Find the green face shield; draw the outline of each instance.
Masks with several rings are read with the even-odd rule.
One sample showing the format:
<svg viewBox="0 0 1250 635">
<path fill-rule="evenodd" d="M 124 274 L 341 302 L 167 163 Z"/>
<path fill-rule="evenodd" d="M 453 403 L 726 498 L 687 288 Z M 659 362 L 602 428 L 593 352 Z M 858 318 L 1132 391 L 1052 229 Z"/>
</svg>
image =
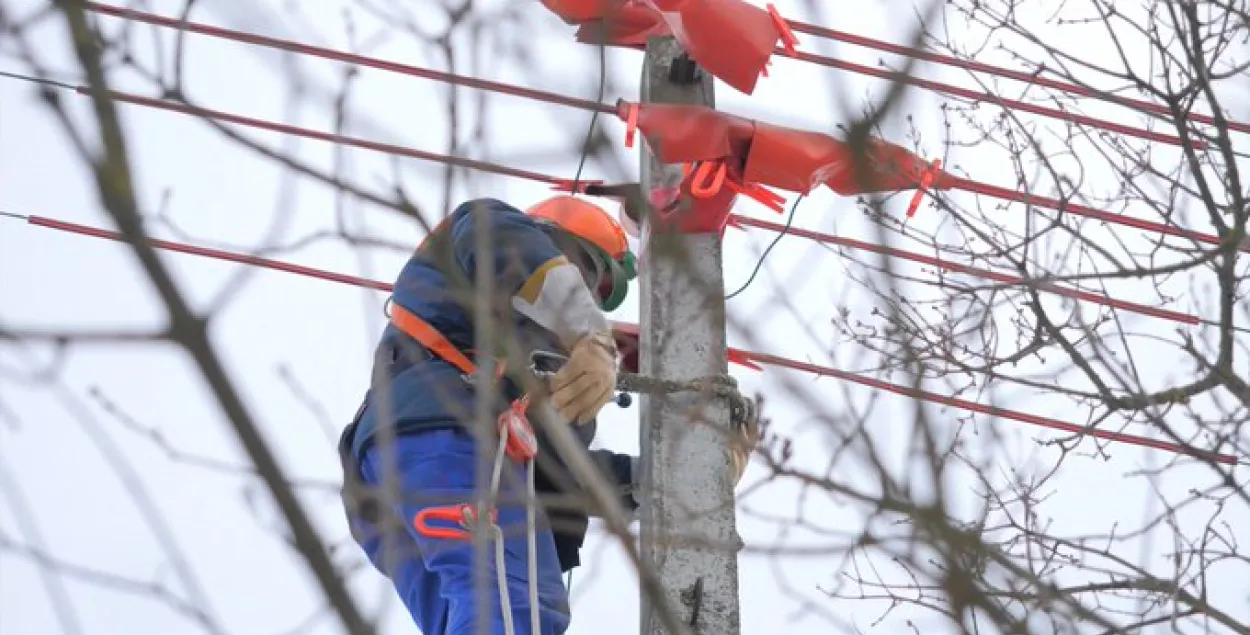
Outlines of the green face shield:
<svg viewBox="0 0 1250 635">
<path fill-rule="evenodd" d="M 618 308 L 627 296 L 630 281 L 636 278 L 636 262 L 634 254 L 628 250 L 620 260 L 613 259 L 607 252 L 590 242 L 575 236 L 570 236 L 577 245 L 582 257 L 577 259 L 586 275 L 588 285 L 596 294 L 600 308 L 606 312 L 611 312 Z"/>
</svg>

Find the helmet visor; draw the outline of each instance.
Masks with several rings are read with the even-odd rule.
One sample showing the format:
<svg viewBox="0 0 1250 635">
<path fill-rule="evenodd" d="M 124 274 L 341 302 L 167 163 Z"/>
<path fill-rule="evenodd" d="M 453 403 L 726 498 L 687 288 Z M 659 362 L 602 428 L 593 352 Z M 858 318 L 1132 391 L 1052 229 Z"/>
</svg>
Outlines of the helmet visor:
<svg viewBox="0 0 1250 635">
<path fill-rule="evenodd" d="M 600 308 L 606 311 L 612 311 L 619 307 L 627 295 L 629 277 L 620 264 L 616 263 L 608 254 L 594 244 L 575 236 L 568 235 L 562 250 L 579 268 L 586 284 L 595 294 Z"/>
</svg>

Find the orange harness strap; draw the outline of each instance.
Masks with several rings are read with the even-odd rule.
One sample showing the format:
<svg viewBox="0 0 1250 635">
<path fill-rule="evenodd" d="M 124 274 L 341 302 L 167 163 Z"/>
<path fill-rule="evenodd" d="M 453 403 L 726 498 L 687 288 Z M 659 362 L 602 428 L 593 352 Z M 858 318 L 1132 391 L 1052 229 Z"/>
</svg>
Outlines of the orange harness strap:
<svg viewBox="0 0 1250 635">
<path fill-rule="evenodd" d="M 406 309 L 397 303 L 392 303 L 390 320 L 397 328 L 446 361 L 457 367 L 462 373 L 470 375 L 476 372 L 476 365 L 449 340 L 427 322 Z"/>
<path fill-rule="evenodd" d="M 465 375 L 476 373 L 477 366 L 441 333 L 427 322 L 396 303 L 392 303 L 390 320 L 397 328 L 446 361 L 454 365 Z M 412 520 L 413 527 L 419 532 L 430 537 L 455 540 L 470 540 L 472 535 L 468 530 L 477 520 L 477 510 L 468 503 L 425 508 L 416 514 Z M 500 415 L 497 424 L 502 434 L 507 434 L 498 461 L 506 456 L 520 463 L 531 461 L 538 451 L 538 441 L 526 416 L 529 400 L 527 395 L 513 401 Z M 460 524 L 460 528 L 431 526 L 429 520 L 441 520 Z M 534 530 L 532 523 L 529 530 L 531 538 L 529 557 L 533 561 L 537 559 L 532 540 Z M 530 495 L 534 496 L 532 464 L 529 468 L 530 480 Z M 497 523 L 497 510 L 491 505 L 491 524 Z M 501 362 L 496 378 L 503 377 L 504 368 Z M 502 571 L 504 567 L 501 561 L 497 566 Z M 535 597 L 533 590 L 530 597 Z"/>
<path fill-rule="evenodd" d="M 444 360 L 454 365 L 465 375 L 471 375 L 477 372 L 477 365 L 471 360 L 441 333 L 426 321 L 392 301 L 390 321 L 393 325 Z M 496 380 L 502 378 L 506 372 L 505 364 L 501 361 L 497 366 L 495 376 Z"/>
</svg>

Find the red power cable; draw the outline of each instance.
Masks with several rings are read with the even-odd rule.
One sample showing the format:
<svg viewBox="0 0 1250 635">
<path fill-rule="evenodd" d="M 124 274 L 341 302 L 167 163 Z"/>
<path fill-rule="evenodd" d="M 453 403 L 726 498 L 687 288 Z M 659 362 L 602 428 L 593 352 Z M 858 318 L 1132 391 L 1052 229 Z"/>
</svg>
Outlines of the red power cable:
<svg viewBox="0 0 1250 635">
<path fill-rule="evenodd" d="M 1236 465 L 1240 462 L 1236 456 L 1195 448 L 1186 444 L 1170 442 L 1083 426 L 1017 411 L 987 405 L 898 385 L 844 371 L 769 354 L 731 349 L 730 353 L 737 358 L 852 382 L 919 400 L 932 402 L 978 413 L 1080 435 L 1086 435 L 1111 441 L 1163 450 L 1228 465 Z M 156 248 L 280 271 L 360 287 L 390 292 L 394 285 L 378 281 L 236 252 L 157 239 L 147 238 L 149 244 Z M 120 232 L 43 217 L 5 214 L 15 218 L 23 218 L 28 224 L 80 235 L 123 242 L 128 242 Z M 637 330 L 635 324 L 613 323 L 614 328 L 630 332 Z"/>
<path fill-rule="evenodd" d="M 1147 140 L 1175 145 L 1186 145 L 1195 149 L 1204 149 L 1209 146 L 1204 140 L 1196 139 L 1185 142 L 1178 136 L 1154 132 L 1105 120 L 998 96 L 982 91 L 977 91 L 890 71 L 870 67 L 825 56 L 799 52 L 790 53 L 779 47 L 773 52 L 780 55 L 832 68 L 912 85 L 924 89 L 974 101 L 989 101 L 1008 108 L 1088 126 Z"/>
<path fill-rule="evenodd" d="M 593 101 L 520 86 L 477 78 L 369 57 L 306 44 L 157 15 L 128 8 L 112 6 L 93 2 L 86 2 L 86 8 L 94 12 L 133 21 L 225 39 L 283 50 L 452 84 L 469 87 L 608 114 L 615 114 L 615 107 Z"/>
<path fill-rule="evenodd" d="M 344 135 L 319 131 L 292 125 L 224 112 L 170 100 L 143 96 L 125 92 L 111 91 L 101 91 L 116 101 L 232 123 L 240 125 L 402 156 L 441 163 L 556 185 L 567 185 L 570 180 L 489 162 L 424 151 L 408 147 L 372 141 Z M 94 92 L 90 87 L 75 85 L 74 90 L 80 94 L 89 95 Z"/>
<path fill-rule="evenodd" d="M 447 156 L 389 144 L 384 144 L 216 111 L 171 101 L 128 94 L 114 91 L 110 93 L 118 101 L 194 115 L 210 117 L 254 127 L 374 150 L 479 169 L 485 171 L 558 185 L 568 185 L 568 180 L 488 162 Z M 859 248 L 982 277 L 1008 284 L 1020 284 L 1026 282 L 1023 278 L 976 268 L 905 251 L 792 227 L 788 229 L 778 224 L 738 215 L 733 216 L 739 223 L 777 232 L 784 232 L 822 242 Z M 1040 290 L 1137 313 L 1188 324 L 1199 324 L 1202 320 L 1192 315 L 1115 299 L 1050 283 L 1037 283 Z M 1073 213 L 1182 236 L 1191 234 L 1164 225 L 1095 210 L 1077 205 L 1068 205 Z M 1013 191 L 970 181 L 963 181 L 964 188 L 1011 201 L 1017 201 L 1018 194 Z M 1062 208 L 1057 200 L 1040 197 L 1032 201 L 1040 205 Z M 67 86 L 82 94 L 90 93 L 90 88 Z M 1206 235 L 1191 233 L 1200 240 Z"/>
<path fill-rule="evenodd" d="M 794 30 L 855 45 L 964 69 L 993 75 L 1021 82 L 1045 87 L 1170 117 L 1172 113 L 1164 106 L 1148 101 L 1101 92 L 1075 84 L 1041 76 L 1044 68 L 1035 73 L 1029 73 L 913 48 L 797 21 L 786 20 L 790 27 Z M 1208 125 L 1220 125 L 1218 121 L 1212 116 L 1199 113 L 1189 113 L 1186 118 Z M 1223 122 L 1229 129 L 1250 134 L 1250 124 L 1226 120 Z"/>
<path fill-rule="evenodd" d="M 597 102 L 500 82 L 486 80 L 303 44 L 297 42 L 166 17 L 132 9 L 89 2 L 85 5 L 91 11 L 120 18 L 188 32 L 299 53 L 429 79 L 608 114 L 615 114 L 615 107 Z M 928 90 L 976 101 L 988 101 L 1013 109 L 1076 123 L 1157 142 L 1179 145 L 1183 143 L 1179 137 L 1145 130 L 1104 120 L 1028 103 L 938 82 L 916 78 L 822 56 L 798 52 L 792 53 L 778 47 L 777 54 L 828 67 L 893 81 L 900 81 Z M 1199 149 L 1206 147 L 1206 142 L 1195 140 L 1188 144 Z"/>
<path fill-rule="evenodd" d="M 247 254 L 148 237 L 147 242 L 152 246 L 159 249 L 281 271 L 361 287 L 390 292 L 393 285 L 360 277 L 323 270 Z M 128 242 L 120 232 L 60 220 L 37 216 L 29 216 L 24 219 L 32 225 L 92 237 L 122 242 Z"/>
<path fill-rule="evenodd" d="M 1223 245 L 1221 239 L 1217 236 L 1117 213 L 1100 210 L 1083 205 L 1043 196 L 1028 194 L 1023 194 L 1011 189 L 953 176 L 955 183 L 950 187 L 972 193 L 985 195 L 1002 200 L 1041 207 L 1102 221 L 1154 232 L 1165 235 L 1184 238 L 1217 246 Z M 1250 252 L 1250 237 L 1246 237 L 1238 247 L 1239 251 Z"/>
<path fill-rule="evenodd" d="M 304 44 L 185 21 L 125 8 L 88 2 L 87 9 L 116 17 L 222 38 L 292 51 L 374 68 L 614 115 L 615 107 L 596 102 L 528 88 L 391 62 Z M 341 136 L 144 97 L 114 92 L 132 103 L 190 114 L 213 117 L 245 125 L 407 156 L 555 184 L 569 183 L 568 180 L 489 163 Z M 905 76 L 827 57 L 803 53 L 790 53 L 779 47 L 776 53 L 827 66 L 887 79 L 897 79 L 929 89 L 971 99 L 988 99 L 1016 109 L 1060 118 L 1150 140 L 1180 144 L 1180 138 L 1125 126 L 939 83 Z M 1214 245 L 1222 244 L 1216 236 L 1104 211 L 1073 203 L 1064 203 L 1052 198 L 1022 194 L 1010 189 L 960 178 L 955 188 L 1004 200 L 1050 208 L 1104 221 Z M 1238 248 L 1250 253 L 1250 238 Z"/>
<path fill-rule="evenodd" d="M 734 214 L 731 218 L 736 223 L 776 232 L 786 233 L 822 243 L 831 244 L 872 252 L 908 260 L 947 270 L 979 277 L 1010 285 L 1027 284 L 1035 285 L 1038 290 L 1118 309 L 1191 325 L 1201 324 L 1201 319 L 1194 315 L 1126 301 L 1053 283 L 1026 280 L 1022 277 L 961 264 L 913 252 L 805 229 L 785 226 L 781 224 Z"/>
<path fill-rule="evenodd" d="M 489 162 L 457 157 L 321 131 L 224 112 L 163 99 L 142 96 L 119 91 L 108 91 L 108 95 L 117 101 L 190 115 L 226 121 L 241 125 L 403 156 L 458 166 L 555 185 L 567 186 L 571 180 Z M 1007 201 L 1047 208 L 1107 222 L 1155 232 L 1165 235 L 1186 238 L 1218 246 L 1222 241 L 1216 236 L 1093 208 L 1052 198 L 1017 192 L 1010 189 L 953 176 L 955 182 L 951 188 L 989 196 Z M 73 89 L 83 95 L 89 94 L 93 91 L 87 86 L 77 86 Z M 1237 248 L 1250 253 L 1250 236 Z"/>
<path fill-rule="evenodd" d="M 1228 465 L 1236 465 L 1240 462 L 1235 456 L 1199 449 L 1186 445 L 1082 426 L 1045 417 L 983 404 L 890 383 L 836 369 L 761 353 L 743 352 L 747 358 L 760 363 L 778 366 L 848 381 L 919 400 L 945 405 L 979 413 L 1075 434 L 1085 434 L 1106 440 L 1159 449 L 1192 456 Z"/>
</svg>

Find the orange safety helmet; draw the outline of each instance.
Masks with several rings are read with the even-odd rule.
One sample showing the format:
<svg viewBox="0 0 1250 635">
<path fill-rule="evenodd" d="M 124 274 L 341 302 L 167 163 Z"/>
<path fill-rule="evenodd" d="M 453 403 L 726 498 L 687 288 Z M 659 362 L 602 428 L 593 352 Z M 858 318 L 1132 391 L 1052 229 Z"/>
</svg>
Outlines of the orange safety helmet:
<svg viewBox="0 0 1250 635">
<path fill-rule="evenodd" d="M 636 258 L 629 248 L 627 238 L 623 228 L 602 208 L 569 195 L 558 195 L 535 204 L 527 210 L 528 214 L 541 222 L 558 228 L 577 239 L 589 254 L 599 274 L 599 286 L 600 306 L 607 311 L 612 311 L 622 303 L 627 294 L 629 281 L 636 277 Z"/>
</svg>

